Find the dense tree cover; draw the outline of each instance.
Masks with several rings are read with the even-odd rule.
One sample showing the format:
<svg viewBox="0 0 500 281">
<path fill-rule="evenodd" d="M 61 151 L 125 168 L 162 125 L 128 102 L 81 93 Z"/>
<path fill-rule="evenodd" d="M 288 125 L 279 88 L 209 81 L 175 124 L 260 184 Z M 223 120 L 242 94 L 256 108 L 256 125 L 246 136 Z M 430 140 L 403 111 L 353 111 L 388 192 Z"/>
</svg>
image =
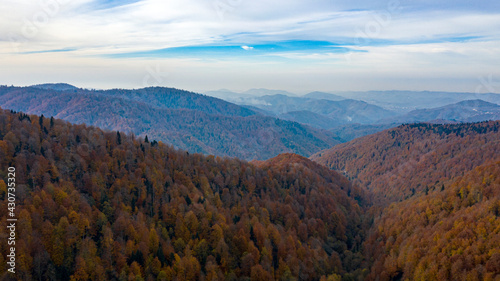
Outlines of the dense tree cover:
<svg viewBox="0 0 500 281">
<path fill-rule="evenodd" d="M 139 89 L 119 89 L 101 90 L 81 89 L 71 85 L 63 83 L 53 84 L 42 84 L 29 87 L 3 87 L 3 91 L 9 92 L 13 91 L 19 94 L 23 94 L 27 91 L 32 91 L 35 89 L 43 89 L 37 94 L 52 95 L 71 95 L 76 94 L 81 95 L 104 96 L 119 98 L 128 100 L 134 102 L 140 102 L 158 108 L 183 109 L 188 109 L 195 110 L 210 114 L 229 116 L 239 116 L 244 117 L 258 114 L 252 110 L 217 98 L 202 95 L 192 92 L 173 88 L 161 87 L 151 87 Z"/>
<path fill-rule="evenodd" d="M 256 115 L 256 112 L 244 107 L 216 98 L 202 95 L 192 92 L 173 88 L 159 87 L 149 87 L 147 88 L 133 90 L 121 89 L 103 90 L 93 91 L 91 92 L 100 95 L 109 96 L 117 98 L 122 98 L 133 101 L 142 102 L 155 107 L 175 109 L 190 109 L 216 115 L 231 116 L 238 116 L 243 117 Z"/>
<path fill-rule="evenodd" d="M 264 162 L 248 163 L 240 160 L 193 154 L 178 150 L 150 138 L 142 139 L 118 132 L 105 131 L 84 125 L 73 125 L 61 120 L 0 110 L 0 227 L 5 230 L 7 209 L 5 180 L 8 166 L 16 167 L 17 225 L 16 262 L 17 280 L 294 280 L 312 280 L 362 277 L 368 273 L 359 250 L 364 239 L 363 192 L 339 174 L 299 156 L 286 154 Z M 6 243 L 0 243 L 0 271 L 5 274 L 7 247 Z"/>
<path fill-rule="evenodd" d="M 332 169 L 342 172 L 360 185 L 368 189 L 375 202 L 386 203 L 405 199 L 420 192 L 427 190 L 438 182 L 446 182 L 490 160 L 496 159 L 500 154 L 498 139 L 500 139 L 500 121 L 489 121 L 489 122 L 458 124 L 408 124 L 354 140 L 350 142 L 336 146 L 331 149 L 312 155 L 312 159 Z"/>
<path fill-rule="evenodd" d="M 366 255 L 372 258 L 375 262 L 370 273 L 368 280 L 495 280 L 500 279 L 500 156 L 497 160 L 480 166 L 458 178 L 449 186 L 443 189 L 438 187 L 428 192 L 401 202 L 391 204 L 375 222 L 370 236 L 366 243 Z"/>
<path fill-rule="evenodd" d="M 408 124 L 347 143 L 316 155 L 314 159 L 348 175 L 371 195 L 374 206 L 367 211 L 374 219 L 363 246 L 363 252 L 371 268 L 366 280 L 498 280 L 500 276 L 500 125 L 500 121 L 482 123 L 438 125 L 434 124 Z"/>
<path fill-rule="evenodd" d="M 349 124 L 337 127 L 329 130 L 332 132 L 345 142 L 346 142 L 368 135 L 374 134 L 390 128 L 396 127 L 401 124 L 391 123 L 393 124 L 371 125 L 353 124 Z"/>
<path fill-rule="evenodd" d="M 130 133 L 143 137 L 148 136 L 191 152 L 236 157 L 243 159 L 268 159 L 284 152 L 291 152 L 306 156 L 340 143 L 340 139 L 330 132 L 316 129 L 297 123 L 259 115 L 248 116 L 250 110 L 213 98 L 178 90 L 166 88 L 150 88 L 135 90 L 118 90 L 96 91 L 85 90 L 61 91 L 28 87 L 10 87 L 0 86 L 0 107 L 38 115 L 53 116 L 73 123 L 93 125 L 104 129 Z"/>
</svg>

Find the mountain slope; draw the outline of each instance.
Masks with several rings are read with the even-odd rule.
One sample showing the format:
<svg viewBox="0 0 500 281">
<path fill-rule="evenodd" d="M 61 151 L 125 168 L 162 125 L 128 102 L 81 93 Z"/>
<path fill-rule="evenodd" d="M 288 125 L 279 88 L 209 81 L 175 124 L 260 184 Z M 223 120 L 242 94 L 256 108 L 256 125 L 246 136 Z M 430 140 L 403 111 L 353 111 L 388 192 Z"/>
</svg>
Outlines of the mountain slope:
<svg viewBox="0 0 500 281">
<path fill-rule="evenodd" d="M 147 88 L 134 90 L 127 90 L 117 89 L 102 91 L 95 91 L 95 94 L 126 99 L 136 102 L 142 102 L 154 107 L 174 109 L 190 109 L 199 111 L 210 114 L 228 116 L 239 116 L 243 117 L 255 115 L 257 114 L 249 109 L 227 102 L 223 100 L 205 96 L 191 92 L 172 88 L 158 87 Z"/>
<path fill-rule="evenodd" d="M 486 162 L 494 159 L 500 155 L 500 121 L 489 121 L 491 122 L 440 125 L 432 124 L 414 124 L 404 125 L 338 145 L 331 149 L 312 155 L 312 159 L 330 168 L 344 173 L 361 185 L 369 189 L 376 202 L 387 203 L 401 200 L 434 186 L 439 182 L 443 183 L 456 177 Z"/>
<path fill-rule="evenodd" d="M 500 254 L 498 247 L 500 240 L 500 145 L 500 121 L 489 122 L 439 125 L 435 124 L 414 124 L 404 125 L 346 143 L 315 155 L 313 159 L 331 168 L 342 172 L 365 189 L 365 194 L 371 196 L 373 205 L 366 213 L 373 215 L 373 222 L 368 232 L 368 237 L 363 246 L 364 258 L 372 262 L 366 281 L 411 280 L 497 280 L 500 276 Z"/>
<path fill-rule="evenodd" d="M 16 215 L 18 219 L 16 229 L 16 278 L 20 280 L 225 280 L 273 280 L 319 280 L 322 276 L 335 278 L 362 274 L 360 248 L 364 234 L 357 190 L 342 176 L 300 156 L 288 154 L 254 165 L 240 160 L 187 153 L 159 143 L 152 143 L 118 132 L 108 132 L 84 125 L 73 125 L 61 120 L 0 110 L 0 210 L 1 226 L 6 229 L 7 205 L 7 189 L 6 182 L 8 167 L 16 168 Z M 0 264 L 2 279 L 8 278 L 6 268 L 7 243 L 0 243 Z"/>
<path fill-rule="evenodd" d="M 332 132 L 345 142 L 346 142 L 368 135 L 374 134 L 385 130 L 391 128 L 396 127 L 401 124 L 395 123 L 390 124 L 364 124 L 366 125 L 360 124 L 347 124 L 335 127 L 329 130 Z"/>
<path fill-rule="evenodd" d="M 500 253 L 497 248 L 500 242 L 500 156 L 494 161 L 486 163 L 453 180 L 449 185 L 392 205 L 385 210 L 381 217 L 374 222 L 375 226 L 365 244 L 366 255 L 375 261 L 367 280 L 497 280 L 500 276 Z"/>
<path fill-rule="evenodd" d="M 187 92 L 161 88 L 150 88 L 137 90 L 79 91 L 75 92 L 47 90 L 34 88 L 0 87 L 0 106 L 18 111 L 56 117 L 75 123 L 82 123 L 98 126 L 104 129 L 131 132 L 139 136 L 146 136 L 194 152 L 232 156 L 247 159 L 266 159 L 284 152 L 294 152 L 305 156 L 339 143 L 336 136 L 332 133 L 318 130 L 296 123 L 258 115 L 248 109 L 216 99 Z M 255 115 L 243 117 L 251 113 Z"/>
</svg>

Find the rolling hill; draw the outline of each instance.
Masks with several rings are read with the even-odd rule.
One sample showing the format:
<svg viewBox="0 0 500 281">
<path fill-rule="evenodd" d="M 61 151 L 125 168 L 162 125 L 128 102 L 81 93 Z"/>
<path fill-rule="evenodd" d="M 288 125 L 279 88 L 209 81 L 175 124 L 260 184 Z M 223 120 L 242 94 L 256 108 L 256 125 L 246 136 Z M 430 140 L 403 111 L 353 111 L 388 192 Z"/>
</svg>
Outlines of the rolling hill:
<svg viewBox="0 0 500 281">
<path fill-rule="evenodd" d="M 3 108 L 59 118 L 75 123 L 83 123 L 97 126 L 104 129 L 133 133 L 138 136 L 148 136 L 151 140 L 155 139 L 195 153 L 199 153 L 238 157 L 244 159 L 267 159 L 284 152 L 293 152 L 306 156 L 339 143 L 340 139 L 330 132 L 316 129 L 296 123 L 260 115 L 251 110 L 217 99 L 184 91 L 167 88 L 150 88 L 135 90 L 108 90 L 104 91 L 84 90 L 59 91 L 29 87 L 0 87 L 0 104 Z"/>
</svg>

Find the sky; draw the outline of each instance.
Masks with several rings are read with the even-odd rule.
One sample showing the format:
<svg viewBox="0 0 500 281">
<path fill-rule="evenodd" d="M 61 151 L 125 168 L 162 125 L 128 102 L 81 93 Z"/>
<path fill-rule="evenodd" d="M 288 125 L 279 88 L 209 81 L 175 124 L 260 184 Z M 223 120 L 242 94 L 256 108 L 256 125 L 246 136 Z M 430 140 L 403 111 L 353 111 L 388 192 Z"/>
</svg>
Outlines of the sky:
<svg viewBox="0 0 500 281">
<path fill-rule="evenodd" d="M 254 88 L 263 88 L 285 90 L 294 93 L 381 90 L 427 90 L 461 92 L 500 92 L 500 0 L 475 1 L 457 0 L 362 0 L 356 1 L 334 0 L 277 0 L 273 1 L 251 0 L 0 0 L 0 84 L 21 86 L 44 83 L 62 82 L 85 88 L 139 88 L 153 86 L 166 86 L 201 92 L 223 88 L 239 92 Z"/>
</svg>

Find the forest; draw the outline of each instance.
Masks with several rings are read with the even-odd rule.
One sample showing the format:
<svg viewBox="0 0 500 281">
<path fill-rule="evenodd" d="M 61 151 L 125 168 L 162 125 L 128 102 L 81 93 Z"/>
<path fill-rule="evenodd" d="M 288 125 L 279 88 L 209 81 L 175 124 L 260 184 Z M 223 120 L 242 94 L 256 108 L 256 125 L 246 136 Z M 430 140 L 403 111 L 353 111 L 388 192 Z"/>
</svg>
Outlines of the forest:
<svg viewBox="0 0 500 281">
<path fill-rule="evenodd" d="M 407 124 L 336 146 L 313 156 L 314 161 L 292 153 L 285 153 L 265 161 L 252 161 L 190 153 L 149 137 L 144 138 L 116 131 L 108 131 L 82 124 L 74 124 L 54 118 L 0 110 L 0 227 L 6 230 L 8 213 L 7 182 L 9 167 L 16 168 L 16 274 L 8 273 L 6 259 L 9 249 L 7 243 L 0 243 L 0 269 L 4 280 L 393 280 L 498 280 L 500 276 L 500 121 L 462 124 Z M 1 232 L 2 241 L 6 241 L 7 233 Z"/>
<path fill-rule="evenodd" d="M 342 173 L 354 183 L 362 187 L 373 204 L 368 210 L 373 220 L 363 245 L 363 253 L 371 271 L 365 280 L 499 280 L 500 273 L 500 121 L 490 121 L 477 123 L 455 124 L 407 124 L 343 144 L 317 154 L 312 159 Z"/>
<path fill-rule="evenodd" d="M 313 155 L 311 159 L 332 169 L 344 173 L 349 179 L 370 190 L 369 196 L 376 202 L 384 205 L 403 200 L 430 189 L 439 188 L 448 181 L 460 176 L 476 167 L 489 161 L 494 161 L 500 157 L 500 121 L 490 121 L 488 122 L 453 124 L 432 124 L 426 123 L 406 124 L 371 135 L 359 138 Z"/>
<path fill-rule="evenodd" d="M 0 206 L 1 228 L 6 229 L 7 205 L 5 180 L 9 166 L 16 168 L 17 228 L 17 273 L 13 277 L 18 280 L 293 280 L 338 280 L 341 276 L 363 276 L 367 274 L 360 250 L 365 234 L 362 190 L 337 173 L 298 155 L 284 154 L 270 160 L 253 164 L 241 160 L 187 153 L 157 141 L 83 125 L 74 125 L 61 120 L 3 110 L 0 114 Z M 6 274 L 7 243 L 1 243 L 0 270 Z"/>
</svg>

